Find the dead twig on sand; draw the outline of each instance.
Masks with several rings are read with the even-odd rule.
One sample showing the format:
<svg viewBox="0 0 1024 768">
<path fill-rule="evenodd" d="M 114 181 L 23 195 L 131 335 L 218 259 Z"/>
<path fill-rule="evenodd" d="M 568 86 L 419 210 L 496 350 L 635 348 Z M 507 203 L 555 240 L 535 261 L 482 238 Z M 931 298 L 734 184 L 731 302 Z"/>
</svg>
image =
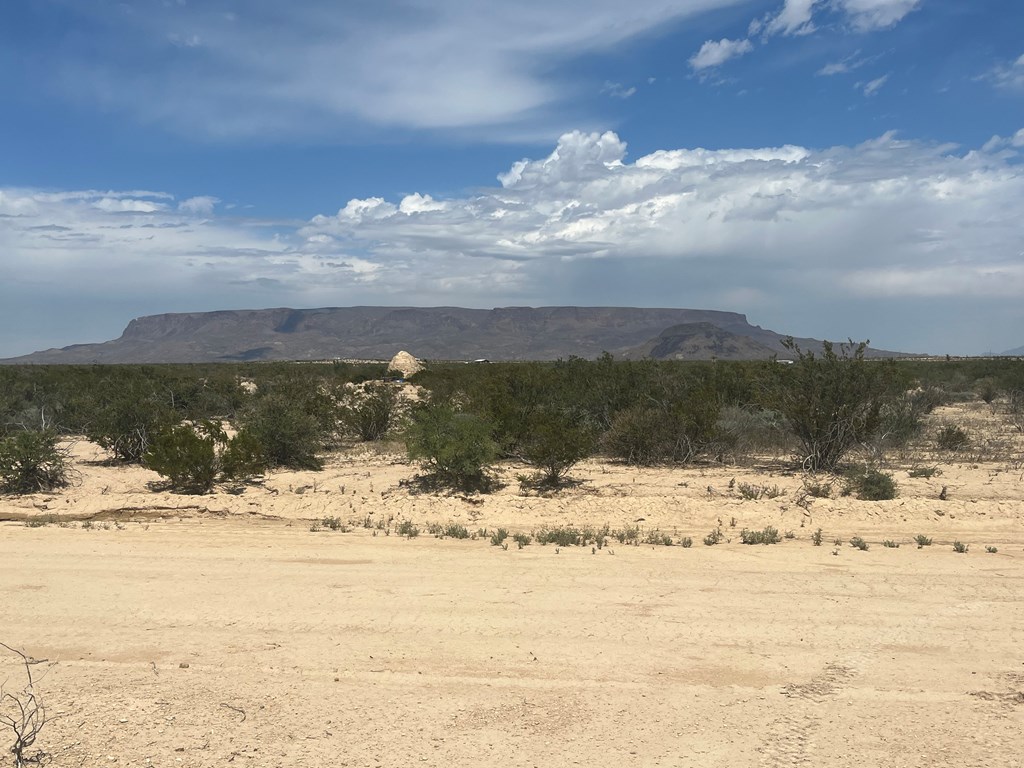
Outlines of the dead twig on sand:
<svg viewBox="0 0 1024 768">
<path fill-rule="evenodd" d="M 47 720 L 45 708 L 35 689 L 35 683 L 32 673 L 32 664 L 36 662 L 21 651 L 0 642 L 0 646 L 21 657 L 26 677 L 26 683 L 21 690 L 11 691 L 5 688 L 6 682 L 0 685 L 0 725 L 7 727 L 13 732 L 15 740 L 9 751 L 14 757 L 16 768 L 31 765 L 42 765 L 49 761 L 50 754 L 40 750 L 31 755 L 27 753 L 33 745 Z"/>
</svg>

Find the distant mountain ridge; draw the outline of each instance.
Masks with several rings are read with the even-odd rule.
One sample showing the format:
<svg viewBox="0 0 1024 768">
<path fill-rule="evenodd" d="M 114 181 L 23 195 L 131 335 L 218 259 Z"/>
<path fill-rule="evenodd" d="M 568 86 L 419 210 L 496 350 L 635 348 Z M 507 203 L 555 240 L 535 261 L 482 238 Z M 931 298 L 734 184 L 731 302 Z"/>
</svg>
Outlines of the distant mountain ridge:
<svg viewBox="0 0 1024 768">
<path fill-rule="evenodd" d="M 1011 357 L 1024 356 L 1024 346 L 1016 348 L 1003 352 L 1001 356 L 1007 356 Z"/>
<path fill-rule="evenodd" d="M 386 360 L 402 349 L 426 359 L 550 360 L 572 356 L 593 358 L 607 351 L 619 357 L 650 357 L 670 359 L 754 359 L 790 355 L 782 344 L 784 335 L 749 324 L 744 314 L 713 310 L 613 307 L 507 307 L 488 310 L 453 307 L 365 307 L 235 310 L 151 315 L 132 320 L 118 339 L 96 344 L 82 344 L 38 352 L 0 362 L 37 364 L 219 362 L 353 358 Z M 795 340 L 803 349 L 820 349 L 820 340 L 805 338 Z M 870 350 L 872 356 L 900 356 L 883 350 Z"/>
</svg>

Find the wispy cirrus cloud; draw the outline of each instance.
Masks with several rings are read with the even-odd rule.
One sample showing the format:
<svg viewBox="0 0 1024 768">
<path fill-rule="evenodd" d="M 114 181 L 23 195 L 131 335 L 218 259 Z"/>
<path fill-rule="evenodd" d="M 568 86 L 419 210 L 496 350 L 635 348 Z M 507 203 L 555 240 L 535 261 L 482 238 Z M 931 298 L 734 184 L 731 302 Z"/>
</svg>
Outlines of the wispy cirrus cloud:
<svg viewBox="0 0 1024 768">
<path fill-rule="evenodd" d="M 999 88 L 1011 91 L 1024 92 L 1024 53 L 1018 58 L 1012 62 L 997 65 L 982 77 Z"/>
<path fill-rule="evenodd" d="M 855 88 L 861 89 L 865 97 L 871 97 L 876 95 L 879 91 L 887 82 L 890 76 L 888 73 L 865 83 L 856 83 Z"/>
<path fill-rule="evenodd" d="M 149 312 L 240 307 L 366 304 L 592 304 L 697 306 L 748 311 L 764 323 L 793 332 L 867 335 L 890 346 L 950 348 L 991 331 L 992 317 L 1017 312 L 1024 289 L 1024 234 L 1018 213 L 1024 206 L 1024 169 L 1016 136 L 969 151 L 886 135 L 863 144 L 816 149 L 797 146 L 726 149 L 664 149 L 630 160 L 625 143 L 615 133 L 565 133 L 548 156 L 523 159 L 499 174 L 499 183 L 462 197 L 436 197 L 421 191 L 392 200 L 381 197 L 356 198 L 305 222 L 267 222 L 234 217 L 214 200 L 175 201 L 170 195 L 147 192 L 0 190 L 0 267 L 8 277 L 0 286 L 0 306 L 14 306 L 26 295 L 34 301 L 0 329 L 0 351 L 25 353 L 23 325 L 42 323 L 49 306 L 72 303 L 78 310 L 55 343 L 80 342 L 85 322 L 124 326 L 124 309 L 110 309 L 110 296 L 139 297 Z M 950 305 L 964 309 L 956 329 L 949 329 Z M 1020 343 L 1008 337 L 991 342 L 1003 349 Z M 778 301 L 798 294 L 800 303 Z"/>
<path fill-rule="evenodd" d="M 381 130 L 452 132 L 473 130 L 478 138 L 556 136 L 555 127 L 568 120 L 578 125 L 590 87 L 586 80 L 551 76 L 560 64 L 627 45 L 640 36 L 653 36 L 701 13 L 743 0 L 655 0 L 627 5 L 615 0 L 531 0 L 513 4 L 487 0 L 389 0 L 340 6 L 333 0 L 294 0 L 284 8 L 278 0 L 253 0 L 237 5 L 216 0 L 208 3 L 148 3 L 144 9 L 133 3 L 92 3 L 70 6 L 92 43 L 84 49 L 60 43 L 44 58 L 52 81 L 65 85 L 74 97 L 93 100 L 154 125 L 205 138 L 269 138 L 303 136 L 379 136 Z"/>
</svg>

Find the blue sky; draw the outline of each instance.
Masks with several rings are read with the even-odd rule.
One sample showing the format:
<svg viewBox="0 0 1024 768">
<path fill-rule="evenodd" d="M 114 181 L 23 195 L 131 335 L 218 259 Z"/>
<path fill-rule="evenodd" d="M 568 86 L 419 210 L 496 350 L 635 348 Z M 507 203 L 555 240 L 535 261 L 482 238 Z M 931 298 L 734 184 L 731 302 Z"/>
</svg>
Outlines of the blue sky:
<svg viewBox="0 0 1024 768">
<path fill-rule="evenodd" d="M 1024 345 L 1024 37 L 1024 6 L 1017 0 L 692 0 L 360 1 L 296 0 L 12 0 L 0 10 L 0 356 L 116 337 L 132 317 L 161 312 L 366 304 L 492 306 L 574 304 L 694 307 L 742 311 L 756 324 L 793 335 L 862 339 L 895 350 L 981 354 Z"/>
</svg>

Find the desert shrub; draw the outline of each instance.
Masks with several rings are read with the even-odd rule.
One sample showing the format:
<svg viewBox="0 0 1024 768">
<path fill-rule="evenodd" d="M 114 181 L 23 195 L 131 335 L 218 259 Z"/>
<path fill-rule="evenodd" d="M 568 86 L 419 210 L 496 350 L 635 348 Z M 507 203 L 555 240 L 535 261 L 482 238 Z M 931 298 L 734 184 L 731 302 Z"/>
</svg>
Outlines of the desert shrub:
<svg viewBox="0 0 1024 768">
<path fill-rule="evenodd" d="M 605 450 L 612 456 L 633 465 L 648 466 L 663 462 L 677 455 L 679 448 L 675 437 L 665 423 L 664 414 L 655 408 L 640 406 L 634 406 L 621 412 L 614 417 L 610 429 L 604 436 L 603 442 Z"/>
<path fill-rule="evenodd" d="M 1024 390 L 1018 390 L 1009 391 L 1007 398 L 1007 412 L 1011 424 L 1020 432 L 1024 432 Z"/>
<path fill-rule="evenodd" d="M 572 526 L 560 526 L 555 528 L 543 528 L 534 533 L 534 540 L 541 545 L 552 544 L 563 547 L 568 546 L 582 546 L 589 543 L 590 537 L 587 531 L 578 529 Z"/>
<path fill-rule="evenodd" d="M 341 420 L 347 431 L 362 441 L 374 441 L 383 439 L 395 424 L 400 411 L 400 393 L 398 387 L 388 382 L 367 382 L 360 387 L 347 389 L 341 397 Z"/>
<path fill-rule="evenodd" d="M 766 526 L 763 530 L 759 531 L 742 530 L 740 535 L 741 543 L 749 545 L 765 545 L 778 544 L 781 540 L 778 530 L 771 526 Z"/>
<path fill-rule="evenodd" d="M 734 405 L 726 405 L 721 410 L 716 424 L 715 447 L 721 456 L 730 455 L 737 458 L 749 456 L 756 453 L 770 452 L 774 454 L 791 451 L 793 447 L 793 439 L 781 414 L 774 410 Z"/>
<path fill-rule="evenodd" d="M 406 434 L 407 449 L 410 458 L 421 462 L 427 473 L 423 479 L 429 486 L 448 488 L 465 492 L 491 490 L 494 484 L 489 469 L 498 456 L 498 446 L 492 437 L 490 425 L 480 417 L 473 414 L 459 412 L 447 405 L 428 405 L 414 412 L 412 422 Z"/>
<path fill-rule="evenodd" d="M 735 487 L 741 498 L 748 500 L 759 500 L 763 498 L 774 499 L 786 493 L 776 485 L 772 486 L 762 485 L 755 485 L 741 482 Z"/>
<path fill-rule="evenodd" d="M 921 534 L 915 535 L 915 542 L 918 548 L 920 549 L 926 546 L 932 546 L 932 539 L 928 536 Z"/>
<path fill-rule="evenodd" d="M 167 478 L 170 487 L 176 490 L 189 493 L 205 493 L 212 489 L 220 472 L 217 450 L 217 446 L 226 442 L 226 437 L 220 426 L 210 422 L 201 422 L 195 425 L 179 425 L 170 427 L 154 435 L 150 446 L 143 458 L 144 465 Z"/>
<path fill-rule="evenodd" d="M 84 430 L 86 437 L 112 453 L 115 460 L 130 463 L 142 463 L 154 435 L 180 421 L 179 416 L 168 403 L 154 393 L 139 384 L 129 386 L 113 395 L 95 409 Z"/>
<path fill-rule="evenodd" d="M 810 471 L 833 471 L 850 449 L 874 436 L 880 427 L 882 407 L 904 389 L 901 379 L 891 361 L 868 361 L 863 357 L 867 342 L 839 346 L 838 354 L 831 342 L 824 342 L 821 357 L 817 358 L 813 352 L 801 351 L 791 338 L 784 343 L 798 357 L 793 365 L 779 367 L 778 378 L 768 397 L 772 406 L 784 415 L 799 444 L 804 468 Z"/>
<path fill-rule="evenodd" d="M 263 471 L 265 464 L 258 447 L 247 433 L 242 433 L 229 440 L 221 425 L 210 421 L 200 421 L 194 424 L 183 424 L 166 428 L 154 436 L 150 447 L 143 459 L 144 465 L 166 478 L 169 488 L 182 493 L 208 493 L 220 480 L 247 480 Z"/>
<path fill-rule="evenodd" d="M 396 534 L 408 538 L 414 538 L 420 535 L 420 529 L 409 520 L 405 520 L 396 525 Z"/>
<path fill-rule="evenodd" d="M 471 535 L 467 527 L 461 524 L 452 522 L 444 526 L 442 530 L 442 536 L 458 539 L 469 539 Z"/>
<path fill-rule="evenodd" d="M 720 528 L 716 528 L 703 538 L 703 543 L 707 546 L 711 546 L 718 545 L 725 538 Z"/>
<path fill-rule="evenodd" d="M 332 431 L 330 419 L 312 403 L 300 398 L 296 399 L 283 392 L 278 392 L 259 397 L 240 414 L 241 431 L 245 432 L 251 445 L 259 445 L 259 451 L 269 467 L 288 467 L 294 469 L 320 470 L 323 465 L 318 453 L 323 449 Z"/>
<path fill-rule="evenodd" d="M 908 471 L 908 475 L 913 478 L 924 478 L 929 479 L 943 473 L 936 465 L 931 467 L 915 467 L 909 470 Z"/>
<path fill-rule="evenodd" d="M 517 533 L 512 536 L 513 540 L 517 545 L 520 550 L 531 543 L 532 538 L 529 534 L 521 533 Z"/>
<path fill-rule="evenodd" d="M 989 376 L 978 380 L 975 384 L 978 397 L 987 404 L 992 404 L 999 394 L 999 390 L 997 381 Z"/>
<path fill-rule="evenodd" d="M 888 548 L 899 548 L 900 544 L 893 540 L 889 540 L 887 539 L 882 542 L 883 547 Z"/>
<path fill-rule="evenodd" d="M 852 547 L 862 551 L 866 551 L 870 548 L 866 540 L 859 536 L 855 536 L 850 539 L 850 544 Z"/>
<path fill-rule="evenodd" d="M 52 490 L 68 485 L 70 468 L 67 448 L 60 447 L 58 435 L 50 430 L 29 431 L 25 430 L 0 438 L 0 493 L 29 493 Z"/>
<path fill-rule="evenodd" d="M 985 549 L 986 553 L 994 554 L 998 552 L 998 548 L 994 546 L 990 545 L 986 545 Z"/>
<path fill-rule="evenodd" d="M 886 473 L 870 467 L 852 469 L 846 476 L 846 484 L 844 488 L 844 495 L 854 494 L 858 499 L 876 501 L 894 499 L 898 494 L 898 486 L 891 473 Z"/>
<path fill-rule="evenodd" d="M 969 550 L 969 545 L 963 543 L 958 540 L 953 543 L 952 547 L 954 552 L 959 553 L 967 553 Z"/>
<path fill-rule="evenodd" d="M 958 426 L 952 425 L 946 425 L 939 430 L 936 436 L 936 443 L 939 448 L 943 450 L 954 451 L 960 450 L 968 446 L 970 442 L 970 438 L 966 431 Z"/>
<path fill-rule="evenodd" d="M 582 420 L 581 415 L 558 409 L 545 408 L 534 411 L 529 417 L 529 429 L 519 442 L 519 457 L 538 472 L 530 483 L 537 487 L 555 488 L 562 485 L 569 470 L 590 454 L 595 445 L 594 431 Z"/>
<path fill-rule="evenodd" d="M 507 529 L 499 527 L 490 537 L 490 541 L 491 545 L 496 546 L 502 545 L 509 535 L 509 533 Z"/>
<path fill-rule="evenodd" d="M 821 481 L 811 478 L 805 478 L 803 484 L 803 488 L 809 496 L 816 498 L 831 498 L 834 487 L 832 481 Z"/>
<path fill-rule="evenodd" d="M 811 539 L 813 546 L 821 546 L 823 542 L 823 532 L 821 528 L 819 528 L 812 534 Z"/>
</svg>

